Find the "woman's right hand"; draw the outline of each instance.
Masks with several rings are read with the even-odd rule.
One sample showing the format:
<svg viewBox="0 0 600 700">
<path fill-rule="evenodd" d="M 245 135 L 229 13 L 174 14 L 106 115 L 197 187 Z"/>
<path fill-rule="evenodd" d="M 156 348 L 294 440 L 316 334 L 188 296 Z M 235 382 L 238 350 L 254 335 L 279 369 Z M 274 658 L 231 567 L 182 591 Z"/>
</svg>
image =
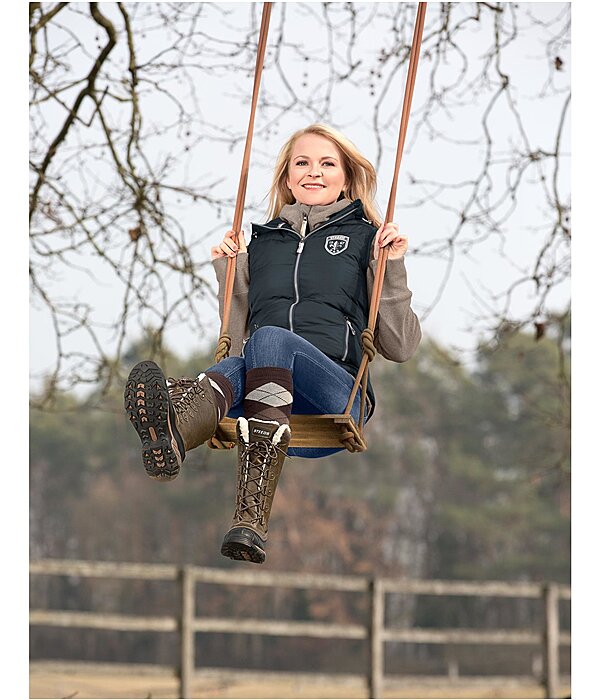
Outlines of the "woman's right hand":
<svg viewBox="0 0 600 700">
<path fill-rule="evenodd" d="M 235 257 L 238 252 L 247 252 L 247 249 L 243 229 L 238 236 L 238 241 L 239 247 L 235 244 L 234 239 L 235 234 L 233 230 L 226 231 L 226 233 L 222 242 L 217 246 L 211 248 L 211 260 L 213 260 L 227 256 L 231 257 Z"/>
</svg>

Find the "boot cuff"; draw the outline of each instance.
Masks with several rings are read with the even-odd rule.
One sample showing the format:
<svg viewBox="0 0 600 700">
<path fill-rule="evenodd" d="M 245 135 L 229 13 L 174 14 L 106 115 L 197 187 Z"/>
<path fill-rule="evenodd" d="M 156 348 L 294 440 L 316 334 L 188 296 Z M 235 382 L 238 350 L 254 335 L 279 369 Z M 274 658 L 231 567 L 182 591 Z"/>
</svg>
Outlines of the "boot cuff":
<svg viewBox="0 0 600 700">
<path fill-rule="evenodd" d="M 291 435 L 290 426 L 284 423 L 280 424 L 276 421 L 267 421 L 255 418 L 252 418 L 253 422 L 262 423 L 266 425 L 273 426 L 277 425 L 279 426 L 273 435 L 271 441 L 274 445 L 278 445 L 286 434 Z M 250 441 L 249 432 L 248 420 L 243 417 L 238 417 L 238 424 L 242 438 L 247 445 Z"/>
</svg>

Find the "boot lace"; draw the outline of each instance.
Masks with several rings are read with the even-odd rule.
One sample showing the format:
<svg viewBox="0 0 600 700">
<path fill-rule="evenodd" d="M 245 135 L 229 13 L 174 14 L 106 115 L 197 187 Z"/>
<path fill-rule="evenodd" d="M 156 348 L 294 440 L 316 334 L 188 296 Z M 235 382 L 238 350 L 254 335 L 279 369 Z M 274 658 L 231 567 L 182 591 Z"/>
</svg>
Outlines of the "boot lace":
<svg viewBox="0 0 600 700">
<path fill-rule="evenodd" d="M 278 459 L 278 452 L 287 457 L 286 452 L 268 440 L 261 440 L 244 445 L 240 456 L 242 467 L 239 472 L 236 508 L 234 520 L 252 525 L 259 525 L 266 530 L 270 508 L 267 504 L 267 499 L 273 495 L 273 483 L 276 478 L 276 467 Z"/>
<path fill-rule="evenodd" d="M 170 376 L 167 380 L 167 385 L 170 397 L 177 417 L 182 420 L 189 421 L 191 416 L 197 412 L 197 399 L 203 400 L 207 399 L 205 390 L 200 386 L 200 382 L 196 379 L 185 377 L 175 379 Z"/>
</svg>

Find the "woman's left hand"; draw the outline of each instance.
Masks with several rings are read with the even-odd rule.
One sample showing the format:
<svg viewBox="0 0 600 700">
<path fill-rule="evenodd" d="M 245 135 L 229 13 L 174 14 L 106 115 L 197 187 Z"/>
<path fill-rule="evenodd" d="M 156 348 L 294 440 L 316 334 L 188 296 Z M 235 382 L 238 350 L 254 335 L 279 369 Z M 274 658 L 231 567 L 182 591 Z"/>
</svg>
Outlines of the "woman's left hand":
<svg viewBox="0 0 600 700">
<path fill-rule="evenodd" d="M 378 259 L 379 249 L 389 243 L 388 259 L 397 259 L 403 257 L 407 251 L 408 247 L 408 241 L 407 237 L 399 233 L 399 226 L 395 223 L 391 222 L 384 226 L 382 225 L 378 230 L 374 242 L 374 259 Z"/>
</svg>

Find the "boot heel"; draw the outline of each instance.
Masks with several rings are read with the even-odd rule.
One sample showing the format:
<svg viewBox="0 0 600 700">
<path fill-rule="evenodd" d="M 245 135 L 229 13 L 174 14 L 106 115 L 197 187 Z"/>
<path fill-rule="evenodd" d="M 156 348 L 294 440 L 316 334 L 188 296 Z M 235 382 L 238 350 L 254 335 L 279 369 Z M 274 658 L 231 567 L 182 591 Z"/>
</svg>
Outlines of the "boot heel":
<svg viewBox="0 0 600 700">
<path fill-rule="evenodd" d="M 266 553 L 264 548 L 266 543 L 255 533 L 247 528 L 232 528 L 226 535 L 221 547 L 221 554 L 232 559 L 247 561 L 260 564 L 264 563 L 266 557 Z"/>
</svg>

